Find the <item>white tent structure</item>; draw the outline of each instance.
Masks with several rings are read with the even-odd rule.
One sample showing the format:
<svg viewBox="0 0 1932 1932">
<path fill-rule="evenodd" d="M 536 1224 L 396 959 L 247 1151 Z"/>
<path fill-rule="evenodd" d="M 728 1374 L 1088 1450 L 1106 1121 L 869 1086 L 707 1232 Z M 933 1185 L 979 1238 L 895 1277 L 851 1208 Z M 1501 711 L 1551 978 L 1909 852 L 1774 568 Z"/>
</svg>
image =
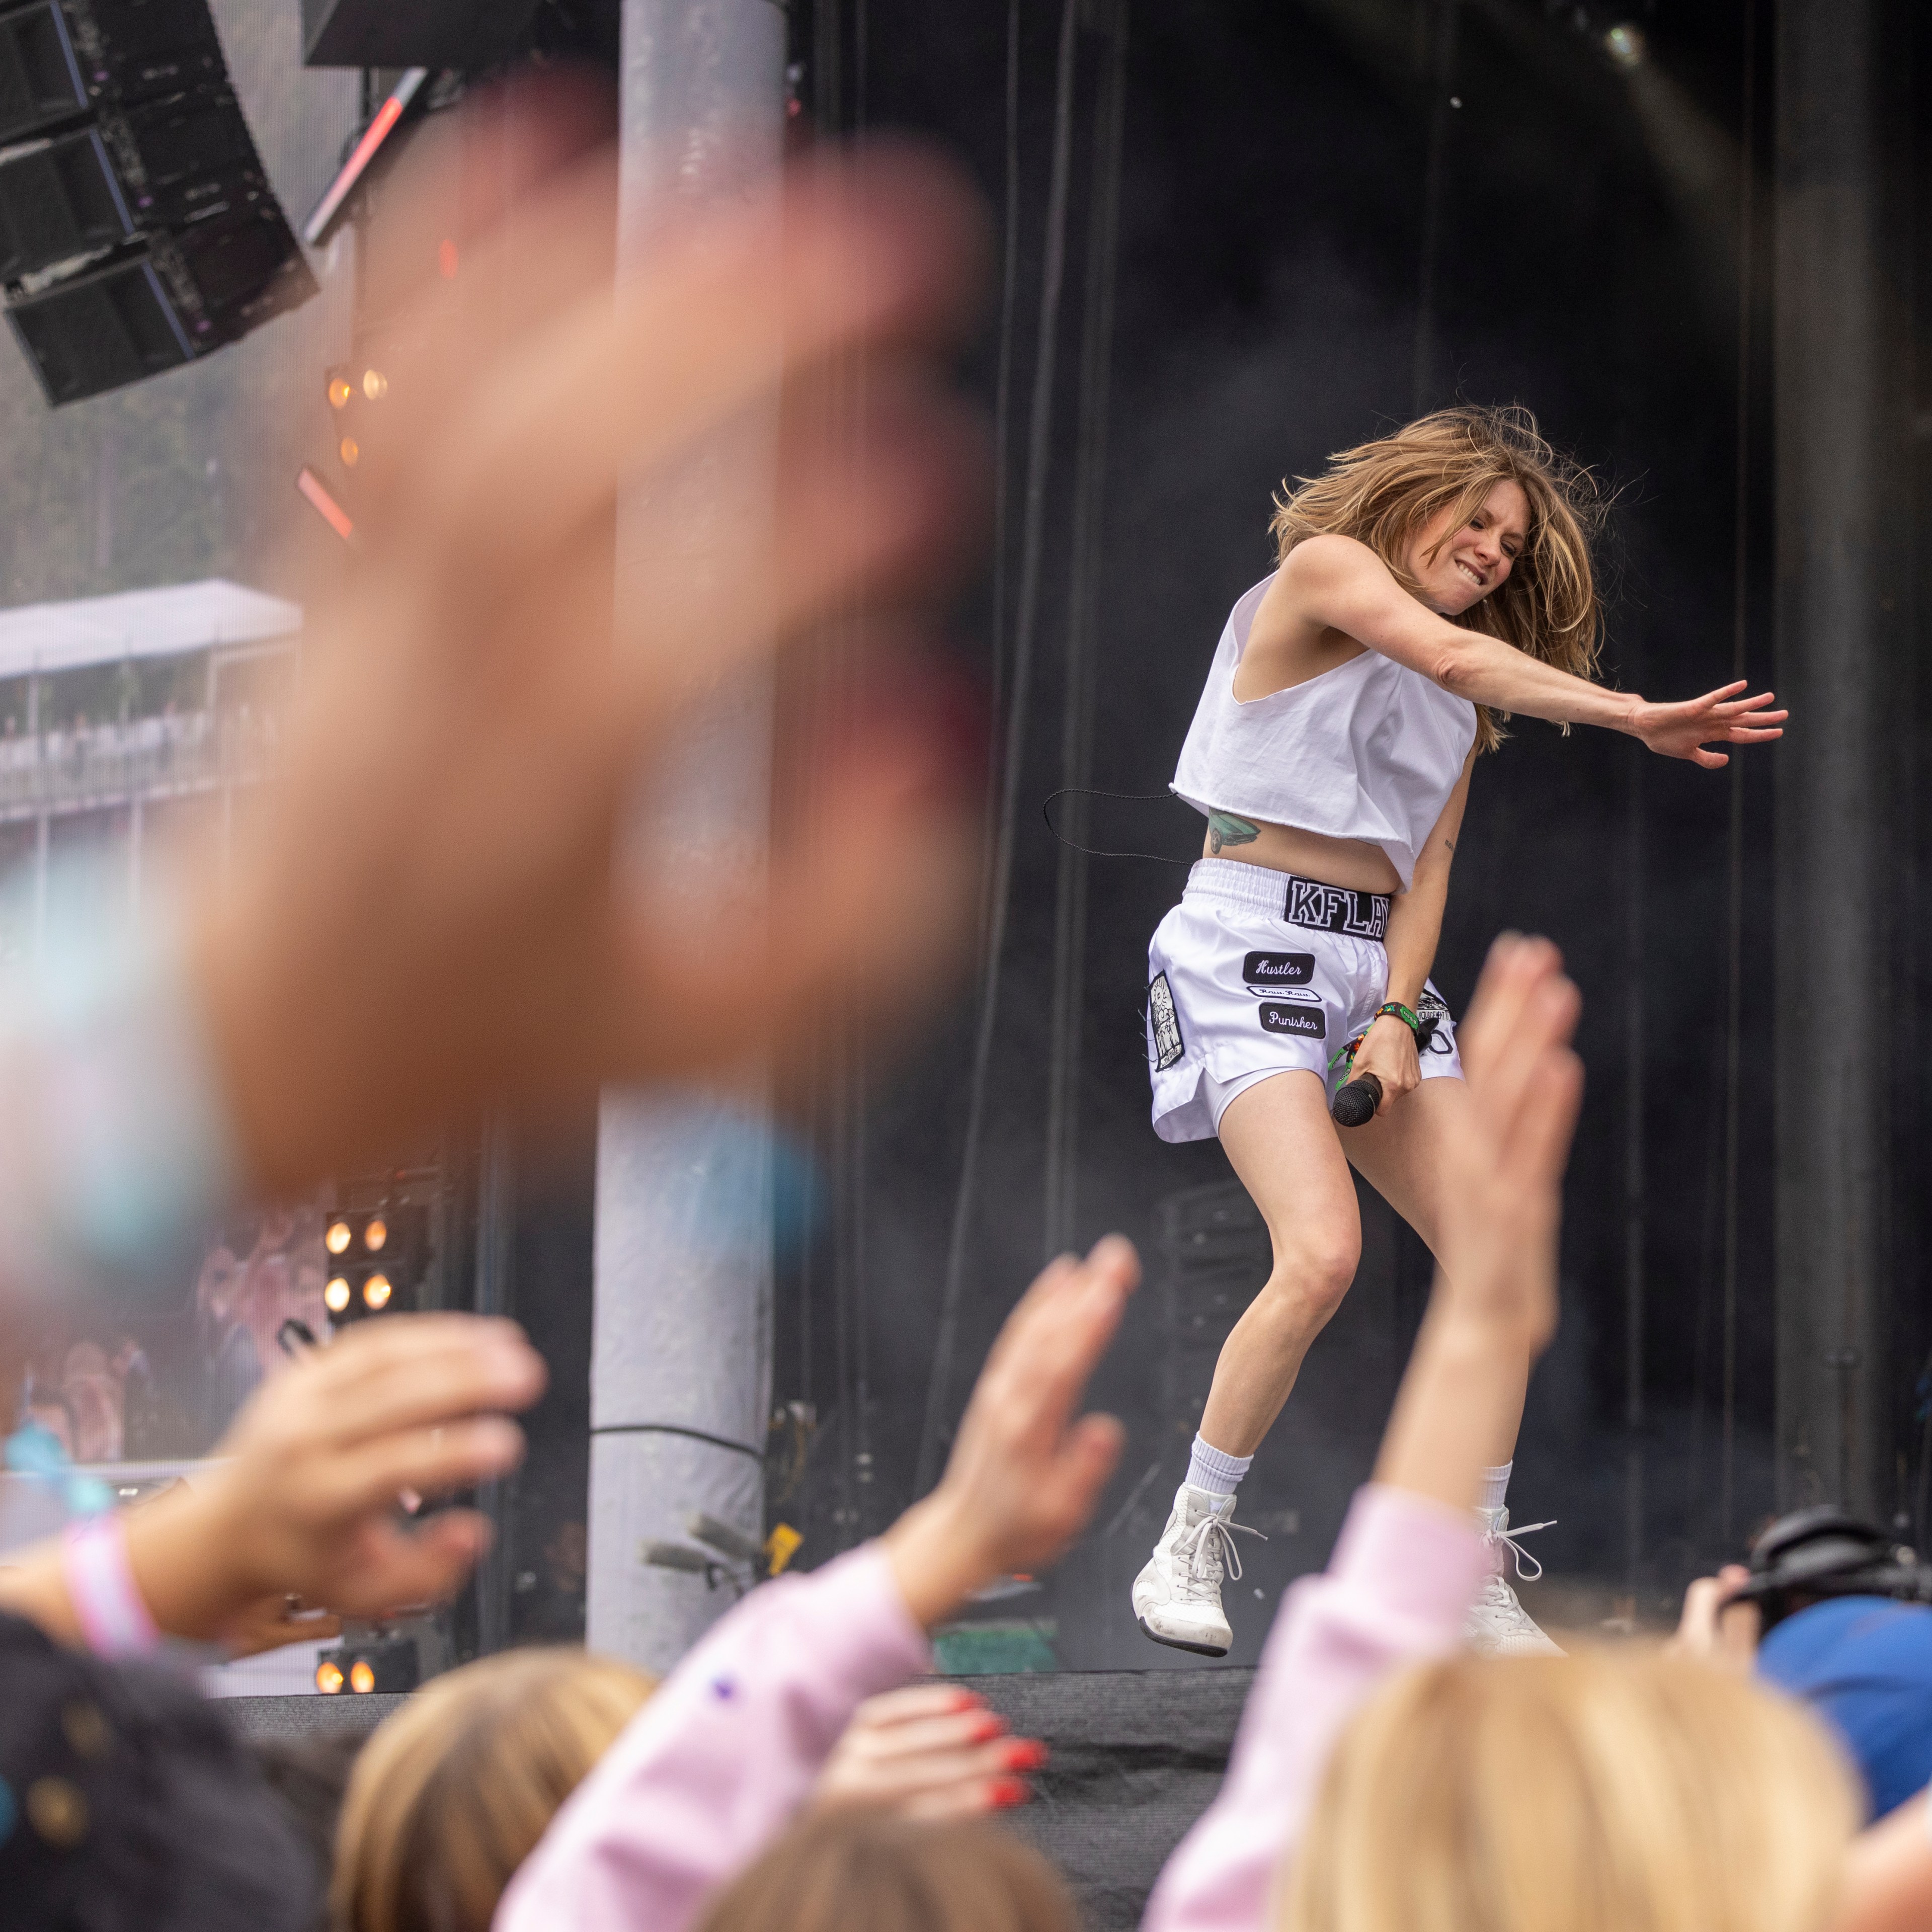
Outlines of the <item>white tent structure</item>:
<svg viewBox="0 0 1932 1932">
<path fill-rule="evenodd" d="M 211 580 L 56 603 L 41 603 L 0 610 L 0 680 L 106 664 L 292 640 L 302 628 L 300 606 L 220 578 Z"/>
<path fill-rule="evenodd" d="M 299 605 L 223 579 L 0 610 L 0 962 L 41 950 L 53 921 L 122 917 L 139 905 L 145 849 L 169 820 L 232 824 L 236 792 L 262 775 L 274 749 L 274 721 L 268 707 L 248 701 L 257 660 L 291 656 L 302 624 Z M 103 675 L 119 670 L 118 701 L 100 705 L 75 693 L 100 694 Z"/>
</svg>

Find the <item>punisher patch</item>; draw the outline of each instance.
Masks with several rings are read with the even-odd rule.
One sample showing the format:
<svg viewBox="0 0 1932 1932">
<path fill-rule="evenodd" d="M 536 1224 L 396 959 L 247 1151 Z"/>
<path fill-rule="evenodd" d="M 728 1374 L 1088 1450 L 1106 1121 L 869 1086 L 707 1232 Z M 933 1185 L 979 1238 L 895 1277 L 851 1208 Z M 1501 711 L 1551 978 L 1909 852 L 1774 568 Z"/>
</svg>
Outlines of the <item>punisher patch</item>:
<svg viewBox="0 0 1932 1932">
<path fill-rule="evenodd" d="M 1264 1002 L 1258 1010 L 1262 1030 L 1272 1034 L 1297 1035 L 1316 1039 L 1325 1039 L 1325 1016 L 1321 1007 L 1270 1001 Z"/>
</svg>

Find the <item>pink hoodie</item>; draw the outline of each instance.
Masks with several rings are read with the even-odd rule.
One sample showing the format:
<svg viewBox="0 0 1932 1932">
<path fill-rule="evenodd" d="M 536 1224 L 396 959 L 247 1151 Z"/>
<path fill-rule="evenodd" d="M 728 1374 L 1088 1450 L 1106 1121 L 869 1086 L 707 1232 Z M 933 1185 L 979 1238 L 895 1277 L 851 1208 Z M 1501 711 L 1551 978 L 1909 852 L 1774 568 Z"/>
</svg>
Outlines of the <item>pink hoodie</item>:
<svg viewBox="0 0 1932 1932">
<path fill-rule="evenodd" d="M 872 1543 L 807 1576 L 783 1578 L 756 1588 L 682 1659 L 564 1806 L 512 1881 L 493 1918 L 493 1932 L 679 1932 L 693 1922 L 709 1892 L 746 1866 L 796 1812 L 858 1705 L 931 1669 L 928 1640 L 909 1614 L 882 1547 Z"/>
<path fill-rule="evenodd" d="M 931 1668 L 927 1640 L 910 1618 L 882 1548 L 873 1544 L 812 1574 L 758 1588 L 686 1658 L 566 1804 L 511 1883 L 492 1922 L 494 1932 L 685 1932 L 711 1892 L 747 1864 L 802 1804 L 837 1738 L 860 1703 Z M 1297 1843 L 1330 1745 L 1354 1711 L 1382 1678 L 1406 1663 L 1453 1650 L 1463 1613 L 1484 1575 L 1484 1545 L 1470 1518 L 1402 1491 L 1371 1485 L 1358 1493 L 1328 1571 L 1292 1587 L 1271 1634 L 1221 1792 L 1166 1868 L 1150 1903 L 1144 1932 L 1261 1932 L 1276 1870 Z"/>
<path fill-rule="evenodd" d="M 1447 1654 L 1457 1647 L 1462 1618 L 1487 1572 L 1485 1547 L 1470 1513 L 1454 1511 L 1407 1491 L 1371 1484 L 1357 1492 L 1326 1572 L 1300 1579 L 1287 1594 L 1264 1653 L 1220 1792 L 1163 1868 L 1142 1922 L 1142 1932 L 1258 1932 L 1268 1924 L 1276 1875 L 1298 1844 L 1331 1748 L 1355 1711 L 1383 1680 L 1408 1663 Z"/>
</svg>

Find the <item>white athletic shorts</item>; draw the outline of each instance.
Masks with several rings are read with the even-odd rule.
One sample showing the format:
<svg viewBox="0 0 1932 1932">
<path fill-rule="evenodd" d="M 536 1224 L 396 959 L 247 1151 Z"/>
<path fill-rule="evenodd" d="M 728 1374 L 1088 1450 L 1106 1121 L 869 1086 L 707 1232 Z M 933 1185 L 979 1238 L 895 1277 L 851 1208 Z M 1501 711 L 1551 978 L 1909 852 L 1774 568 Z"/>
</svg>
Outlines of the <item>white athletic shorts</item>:
<svg viewBox="0 0 1932 1932">
<path fill-rule="evenodd" d="M 1337 888 L 1244 862 L 1204 858 L 1192 865 L 1181 902 L 1166 916 L 1150 941 L 1146 1035 L 1156 1132 L 1172 1143 L 1216 1137 L 1224 1109 L 1244 1089 L 1277 1072 L 1304 1069 L 1323 1078 L 1330 1098 L 1348 1074 L 1341 1051 L 1366 1029 L 1386 998 L 1388 896 Z M 1421 1078 L 1462 1077 L 1452 1018 L 1433 982 L 1426 982 L 1418 1016 L 1437 1022 L 1420 1060 Z"/>
</svg>

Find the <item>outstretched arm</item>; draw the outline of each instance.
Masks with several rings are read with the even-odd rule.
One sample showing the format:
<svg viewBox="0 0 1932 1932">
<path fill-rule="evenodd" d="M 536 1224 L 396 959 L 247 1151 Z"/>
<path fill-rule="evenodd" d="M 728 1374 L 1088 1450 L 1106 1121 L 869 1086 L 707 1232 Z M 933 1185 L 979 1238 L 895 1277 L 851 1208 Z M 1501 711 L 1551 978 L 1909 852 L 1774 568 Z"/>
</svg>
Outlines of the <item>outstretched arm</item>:
<svg viewBox="0 0 1932 1932">
<path fill-rule="evenodd" d="M 1042 1273 L 1004 1325 L 962 1418 L 944 1479 L 880 1538 L 806 1576 L 789 1575 L 755 1589 L 688 1652 L 563 1808 L 504 1893 L 493 1931 L 676 1932 L 694 1920 L 707 1892 L 747 1864 L 806 1800 L 844 1727 L 861 1704 L 930 1667 L 925 1634 L 997 1575 L 1046 1568 L 1084 1527 L 1118 1459 L 1124 1432 L 1113 1418 L 1077 1412 L 1086 1383 L 1118 1325 L 1139 1270 L 1131 1245 L 1110 1236 L 1083 1262 L 1064 1256 Z M 1018 1740 L 1010 1747 L 1009 1772 L 1029 1768 L 1037 1756 Z"/>
<path fill-rule="evenodd" d="M 1298 544 L 1282 568 L 1282 582 L 1308 622 L 1336 630 L 1406 666 L 1460 696 L 1504 712 L 1534 716 L 1553 723 L 1592 724 L 1633 735 L 1661 755 L 1687 758 L 1711 769 L 1728 763 L 1727 754 L 1703 747 L 1722 743 L 1748 744 L 1780 737 L 1786 712 L 1772 710 L 1772 693 L 1744 697 L 1742 681 L 1681 703 L 1656 704 L 1635 694 L 1614 692 L 1544 663 L 1500 640 L 1450 622 L 1406 592 L 1374 550 L 1352 538 L 1324 534 Z"/>
</svg>

